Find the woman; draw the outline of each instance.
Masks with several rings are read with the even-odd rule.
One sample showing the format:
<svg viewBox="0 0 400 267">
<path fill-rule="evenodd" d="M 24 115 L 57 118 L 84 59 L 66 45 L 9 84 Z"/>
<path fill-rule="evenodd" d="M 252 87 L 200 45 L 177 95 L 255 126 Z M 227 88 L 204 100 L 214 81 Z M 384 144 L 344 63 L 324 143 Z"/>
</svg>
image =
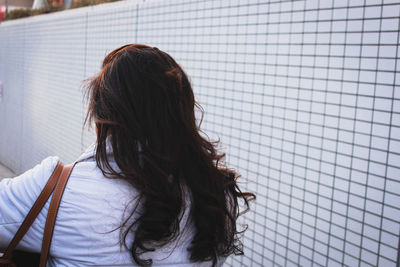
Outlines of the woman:
<svg viewBox="0 0 400 267">
<path fill-rule="evenodd" d="M 50 250 L 49 266 L 129 266 L 133 265 L 210 266 L 220 266 L 228 255 L 242 253 L 242 246 L 239 240 L 235 221 L 239 215 L 238 199 L 243 199 L 247 210 L 249 200 L 255 197 L 252 193 L 241 193 L 236 183 L 237 174 L 222 165 L 223 154 L 218 154 L 213 144 L 201 136 L 196 122 L 194 109 L 197 105 L 188 78 L 182 69 L 167 53 L 145 45 L 132 44 L 123 46 L 113 51 L 104 58 L 101 73 L 87 82 L 89 106 L 85 122 L 96 126 L 97 141 L 79 157 L 71 175 L 61 202 Z M 50 176 L 58 161 L 58 157 L 49 157 L 40 164 L 16 178 L 3 180 L 0 184 L 0 248 L 5 248 Z M 48 202 L 18 248 L 39 252 Z"/>
</svg>

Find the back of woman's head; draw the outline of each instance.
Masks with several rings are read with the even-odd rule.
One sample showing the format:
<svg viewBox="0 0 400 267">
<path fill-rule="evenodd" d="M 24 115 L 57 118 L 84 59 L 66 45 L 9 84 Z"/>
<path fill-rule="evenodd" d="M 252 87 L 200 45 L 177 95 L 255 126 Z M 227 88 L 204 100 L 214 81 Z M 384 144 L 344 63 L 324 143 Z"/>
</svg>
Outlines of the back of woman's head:
<svg viewBox="0 0 400 267">
<path fill-rule="evenodd" d="M 237 174 L 222 166 L 224 154 L 218 154 L 214 144 L 200 135 L 195 116 L 196 103 L 188 77 L 172 57 L 157 48 L 136 44 L 122 46 L 105 56 L 100 74 L 89 80 L 88 87 L 89 106 L 86 121 L 95 123 L 97 130 L 96 162 L 105 176 L 122 178 L 128 180 L 140 194 L 132 205 L 141 205 L 141 215 L 128 227 L 123 236 L 124 242 L 130 230 L 135 229 L 133 244 L 124 244 L 130 249 L 135 262 L 141 265 L 150 264 L 152 259 L 142 259 L 141 254 L 155 249 L 172 241 L 179 233 L 181 215 L 186 208 L 190 208 L 190 218 L 193 222 L 195 234 L 189 249 L 192 261 L 212 260 L 215 264 L 219 256 L 242 253 L 242 246 L 237 237 L 236 220 L 239 215 L 238 198 L 242 198 L 248 207 L 247 201 L 255 196 L 249 193 L 242 193 L 236 183 Z M 107 157 L 106 144 L 108 138 L 112 147 L 114 159 L 120 170 L 113 169 Z M 185 207 L 185 203 L 191 203 L 189 207 Z"/>
</svg>

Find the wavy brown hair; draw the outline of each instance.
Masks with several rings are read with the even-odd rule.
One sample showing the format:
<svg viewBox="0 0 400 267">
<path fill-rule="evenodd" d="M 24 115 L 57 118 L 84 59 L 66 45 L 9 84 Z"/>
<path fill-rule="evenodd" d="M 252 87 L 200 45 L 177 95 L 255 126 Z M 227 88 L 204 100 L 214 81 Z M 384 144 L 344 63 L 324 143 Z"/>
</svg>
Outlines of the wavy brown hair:
<svg viewBox="0 0 400 267">
<path fill-rule="evenodd" d="M 136 209 L 140 203 L 141 211 L 138 217 L 126 229 L 121 238 L 126 247 L 130 249 L 134 261 L 140 265 L 149 265 L 153 260 L 140 257 L 143 253 L 154 250 L 174 240 L 180 232 L 181 215 L 185 209 L 185 198 L 190 197 L 190 218 L 195 228 L 194 236 L 188 249 L 191 262 L 210 261 L 216 264 L 219 256 L 227 256 L 231 254 L 242 254 L 243 250 L 236 224 L 239 214 L 239 199 L 243 199 L 246 212 L 249 206 L 248 201 L 255 198 L 254 194 L 241 192 L 236 181 L 238 174 L 224 166 L 223 160 L 225 155 L 216 151 L 217 143 L 209 141 L 200 134 L 200 126 L 196 124 L 195 107 L 202 108 L 196 103 L 188 77 L 172 57 L 156 48 L 138 44 L 131 44 L 120 47 L 108 54 L 104 59 L 100 73 L 87 81 L 88 110 L 85 123 L 95 123 L 97 130 L 96 163 L 106 177 L 127 179 L 141 195 L 132 204 Z M 113 157 L 119 168 L 118 172 L 112 167 L 107 156 L 106 145 L 106 138 L 109 138 L 113 151 Z M 133 244 L 126 244 L 126 236 L 135 229 Z"/>
</svg>

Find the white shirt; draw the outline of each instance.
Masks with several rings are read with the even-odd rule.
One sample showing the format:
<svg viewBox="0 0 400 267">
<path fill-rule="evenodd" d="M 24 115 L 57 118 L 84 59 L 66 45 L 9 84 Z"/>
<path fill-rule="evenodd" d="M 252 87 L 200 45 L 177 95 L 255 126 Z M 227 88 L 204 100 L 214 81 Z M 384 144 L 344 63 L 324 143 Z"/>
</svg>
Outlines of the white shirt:
<svg viewBox="0 0 400 267">
<path fill-rule="evenodd" d="M 48 266 L 134 266 L 130 253 L 124 246 L 120 246 L 120 229 L 117 229 L 129 214 L 129 209 L 134 205 L 128 205 L 139 194 L 125 180 L 105 178 L 97 166 L 94 158 L 95 146 L 93 144 L 79 157 L 70 177 L 63 195 L 58 213 L 51 245 Z M 0 183 L 0 251 L 4 251 L 57 165 L 58 157 L 48 157 L 32 169 L 15 178 L 9 179 L 3 179 Z M 153 266 L 211 266 L 211 262 L 192 263 L 188 260 L 190 256 L 187 249 L 193 236 L 193 224 L 186 228 L 184 226 L 187 220 L 187 211 L 181 223 L 181 232 L 179 237 L 176 241 L 161 249 L 142 255 L 142 259 L 153 258 Z M 30 251 L 40 252 L 45 222 L 50 199 L 45 206 L 27 233 L 19 244 L 18 248 Z M 127 244 L 131 245 L 133 238 L 133 233 L 128 236 Z M 221 259 L 218 265 L 222 265 L 225 259 Z M 118 167 L 112 161 L 113 167 Z"/>
</svg>

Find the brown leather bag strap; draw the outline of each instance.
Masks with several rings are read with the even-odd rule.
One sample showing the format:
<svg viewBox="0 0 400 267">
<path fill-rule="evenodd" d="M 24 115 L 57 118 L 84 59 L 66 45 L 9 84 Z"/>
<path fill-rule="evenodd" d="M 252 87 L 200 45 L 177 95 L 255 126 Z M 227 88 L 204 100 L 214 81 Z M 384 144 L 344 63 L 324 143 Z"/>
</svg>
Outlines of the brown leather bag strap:
<svg viewBox="0 0 400 267">
<path fill-rule="evenodd" d="M 63 168 L 62 172 L 54 190 L 54 191 L 49 208 L 46 220 L 42 244 L 41 254 L 40 261 L 40 267 L 45 267 L 47 260 L 50 248 L 53 232 L 58 211 L 62 196 L 64 191 L 70 175 L 74 166 L 75 166 L 76 162 L 74 164 L 68 165 Z"/>
<path fill-rule="evenodd" d="M 3 260 L 7 260 L 11 259 L 12 253 L 20 241 L 29 229 L 44 206 L 49 198 L 54 189 L 56 185 L 60 175 L 63 169 L 63 163 L 59 161 L 56 167 L 48 181 L 29 212 L 26 216 L 24 220 L 8 246 L 2 258 Z"/>
</svg>

